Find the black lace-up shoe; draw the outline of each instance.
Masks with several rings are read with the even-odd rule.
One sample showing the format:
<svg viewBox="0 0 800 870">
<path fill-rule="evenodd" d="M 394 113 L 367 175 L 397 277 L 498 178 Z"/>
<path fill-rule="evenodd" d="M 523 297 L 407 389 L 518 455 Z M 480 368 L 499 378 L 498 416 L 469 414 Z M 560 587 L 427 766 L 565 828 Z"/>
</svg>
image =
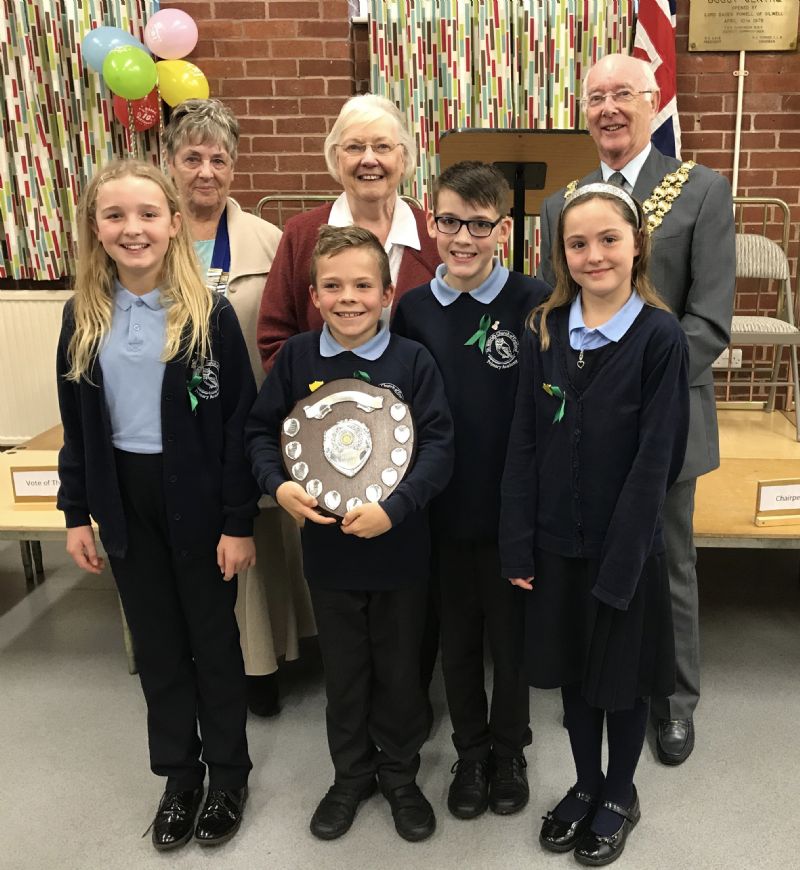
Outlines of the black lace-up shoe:
<svg viewBox="0 0 800 870">
<path fill-rule="evenodd" d="M 487 810 L 489 803 L 488 760 L 458 759 L 450 770 L 454 777 L 449 789 L 447 803 L 449 811 L 456 817 L 460 819 L 472 819 L 478 817 Z"/>
<path fill-rule="evenodd" d="M 219 845 L 231 839 L 237 832 L 241 824 L 244 806 L 247 798 L 247 787 L 238 790 L 220 789 L 209 789 L 205 804 L 199 817 L 195 831 L 195 839 L 202 845 Z"/>
<path fill-rule="evenodd" d="M 489 788 L 489 806 L 495 814 L 506 815 L 518 812 L 527 805 L 529 798 L 529 788 L 526 771 L 527 764 L 523 755 L 508 757 L 494 755 L 492 761 Z"/>
<path fill-rule="evenodd" d="M 195 818 L 203 796 L 203 787 L 194 790 L 182 791 L 165 791 L 160 801 L 152 826 L 152 842 L 155 848 L 160 851 L 172 849 L 182 846 L 191 838 L 194 831 Z"/>
</svg>

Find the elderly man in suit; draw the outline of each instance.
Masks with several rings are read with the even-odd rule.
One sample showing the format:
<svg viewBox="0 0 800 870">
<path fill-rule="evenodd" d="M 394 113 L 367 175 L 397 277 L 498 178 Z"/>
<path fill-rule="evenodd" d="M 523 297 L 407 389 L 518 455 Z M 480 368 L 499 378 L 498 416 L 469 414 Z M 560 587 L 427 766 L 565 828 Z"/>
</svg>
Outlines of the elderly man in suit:
<svg viewBox="0 0 800 870">
<path fill-rule="evenodd" d="M 700 165 L 682 168 L 679 160 L 661 154 L 650 142 L 651 122 L 658 110 L 660 93 L 649 65 L 628 55 L 607 55 L 590 69 L 584 81 L 583 99 L 589 131 L 598 149 L 600 167 L 577 184 L 605 181 L 620 185 L 648 208 L 660 202 L 672 204 L 653 211 L 650 220 L 653 251 L 649 273 L 653 283 L 679 319 L 688 338 L 690 363 L 690 430 L 684 466 L 665 503 L 664 520 L 676 647 L 676 692 L 668 698 L 653 698 L 651 712 L 657 727 L 657 754 L 664 764 L 681 764 L 694 748 L 693 714 L 699 698 L 698 600 L 692 525 L 696 478 L 719 465 L 718 435 L 711 364 L 729 342 L 735 279 L 735 245 L 731 191 L 727 182 L 720 174 Z M 545 201 L 541 217 L 541 260 L 539 276 L 552 285 L 551 247 L 564 199 L 562 190 Z"/>
</svg>

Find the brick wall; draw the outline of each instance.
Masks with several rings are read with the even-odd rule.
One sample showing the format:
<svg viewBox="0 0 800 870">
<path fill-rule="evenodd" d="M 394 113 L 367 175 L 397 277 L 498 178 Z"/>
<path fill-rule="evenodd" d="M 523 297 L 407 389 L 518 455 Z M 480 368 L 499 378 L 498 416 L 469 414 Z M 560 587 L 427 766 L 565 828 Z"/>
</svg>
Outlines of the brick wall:
<svg viewBox="0 0 800 870">
<path fill-rule="evenodd" d="M 243 135 L 233 194 L 246 206 L 253 206 L 262 194 L 286 191 L 328 192 L 337 190 L 325 167 L 321 153 L 323 140 L 345 97 L 367 89 L 369 76 L 369 45 L 366 25 L 349 25 L 347 0 L 211 0 L 183 0 L 161 4 L 178 6 L 193 16 L 199 25 L 201 40 L 191 58 L 209 77 L 212 94 L 224 100 L 239 116 Z M 792 206 L 792 259 L 797 260 L 800 229 L 800 55 L 796 52 L 751 53 L 747 56 L 739 188 L 740 195 L 777 195 Z M 687 53 L 689 0 L 678 0 L 678 93 L 685 154 L 732 177 L 737 78 L 732 74 L 738 65 L 738 53 Z"/>
<path fill-rule="evenodd" d="M 740 196 L 773 196 L 785 200 L 792 210 L 790 253 L 795 275 L 800 246 L 800 88 L 800 52 L 748 52 L 745 57 L 745 76 L 738 186 Z M 732 179 L 738 77 L 732 73 L 739 68 L 738 52 L 688 53 L 689 0 L 678 0 L 677 31 L 678 102 L 683 136 L 683 156 L 708 165 Z"/>
<path fill-rule="evenodd" d="M 356 92 L 353 30 L 359 28 L 365 33 L 361 40 L 362 71 L 366 30 L 364 25 L 350 26 L 347 0 L 212 0 L 181 0 L 161 3 L 161 8 L 178 7 L 190 14 L 198 24 L 201 40 L 188 60 L 196 63 L 208 78 L 212 95 L 224 101 L 239 118 L 242 134 L 232 193 L 244 207 L 252 208 L 262 195 L 283 192 L 340 192 L 328 173 L 322 155 L 323 140 L 345 99 Z"/>
</svg>

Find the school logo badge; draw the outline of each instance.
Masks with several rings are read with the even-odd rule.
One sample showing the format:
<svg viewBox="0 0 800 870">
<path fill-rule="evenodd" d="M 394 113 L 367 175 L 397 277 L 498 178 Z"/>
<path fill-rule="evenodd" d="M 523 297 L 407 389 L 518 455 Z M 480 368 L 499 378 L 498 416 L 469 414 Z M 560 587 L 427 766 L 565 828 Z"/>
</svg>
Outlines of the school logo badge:
<svg viewBox="0 0 800 870">
<path fill-rule="evenodd" d="M 204 363 L 201 373 L 201 381 L 197 388 L 196 392 L 197 398 L 208 399 L 214 399 L 218 397 L 219 393 L 219 362 L 214 359 L 207 359 Z"/>
<path fill-rule="evenodd" d="M 489 335 L 486 343 L 485 354 L 487 363 L 495 369 L 509 369 L 518 363 L 519 342 L 516 336 L 508 330 L 498 330 Z"/>
</svg>

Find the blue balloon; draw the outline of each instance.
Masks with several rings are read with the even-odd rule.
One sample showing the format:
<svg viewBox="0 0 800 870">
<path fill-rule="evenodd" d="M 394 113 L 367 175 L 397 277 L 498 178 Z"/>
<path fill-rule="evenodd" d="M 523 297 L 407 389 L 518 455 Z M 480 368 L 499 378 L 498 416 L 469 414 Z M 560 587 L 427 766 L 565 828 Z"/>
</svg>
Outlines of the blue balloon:
<svg viewBox="0 0 800 870">
<path fill-rule="evenodd" d="M 85 63 L 96 72 L 102 72 L 104 60 L 112 49 L 124 46 L 134 46 L 147 51 L 142 43 L 128 32 L 118 27 L 100 26 L 89 31 L 85 36 L 82 42 L 82 53 Z"/>
</svg>

